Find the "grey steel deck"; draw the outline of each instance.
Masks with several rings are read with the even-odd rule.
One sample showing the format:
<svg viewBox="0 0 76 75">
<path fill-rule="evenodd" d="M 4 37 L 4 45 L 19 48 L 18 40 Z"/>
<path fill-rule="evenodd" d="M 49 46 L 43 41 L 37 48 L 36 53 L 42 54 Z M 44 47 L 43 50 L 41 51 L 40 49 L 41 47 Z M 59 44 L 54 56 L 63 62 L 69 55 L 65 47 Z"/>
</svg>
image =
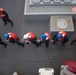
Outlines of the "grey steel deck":
<svg viewBox="0 0 76 75">
<path fill-rule="evenodd" d="M 1 44 L 0 47 L 0 75 L 12 75 L 13 72 L 16 71 L 20 74 L 18 75 L 38 75 L 38 69 L 42 67 L 51 67 L 55 69 L 55 75 L 59 75 L 60 65 L 63 61 L 70 60 L 75 60 L 76 62 L 76 44 L 72 46 L 69 45 L 70 41 L 64 46 L 66 47 L 62 47 L 61 44 L 57 43 L 56 45 L 52 45 L 51 42 L 48 48 L 46 48 L 45 49 L 44 44 L 40 47 L 37 48 L 33 45 L 32 44 L 28 45 L 26 45 L 26 43 L 24 48 L 22 48 L 15 44 L 14 45 L 9 43 L 7 43 L 7 48 L 4 48 Z M 25 4 L 24 0 L 8 0 L 10 1 L 5 0 L 1 0 L 0 3 L 0 7 L 6 8 L 5 9 L 8 13 L 10 17 L 10 19 L 14 22 L 14 26 L 12 28 L 11 25 L 9 23 L 5 26 L 4 27 L 3 22 L 0 18 L 0 35 L 2 38 L 4 42 L 3 34 L 7 32 L 11 31 L 15 33 L 19 36 L 20 40 L 22 38 L 23 34 L 29 31 L 31 31 L 35 33 L 40 40 L 40 35 L 42 32 L 49 31 L 49 22 L 47 21 L 27 21 L 25 20 L 26 16 L 23 15 L 24 11 L 24 2 Z M 76 36 L 76 31 L 71 35 L 72 34 L 68 34 L 69 37 L 70 35 L 70 40 L 74 39 Z M 76 30 L 76 21 L 74 20 L 75 29 Z"/>
</svg>

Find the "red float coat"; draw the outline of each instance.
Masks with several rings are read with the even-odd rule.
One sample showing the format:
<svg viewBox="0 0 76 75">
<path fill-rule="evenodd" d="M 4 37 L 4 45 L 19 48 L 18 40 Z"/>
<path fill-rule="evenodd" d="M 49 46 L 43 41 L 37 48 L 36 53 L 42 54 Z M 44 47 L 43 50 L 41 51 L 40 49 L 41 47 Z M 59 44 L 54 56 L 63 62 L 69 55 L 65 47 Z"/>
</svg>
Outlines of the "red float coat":
<svg viewBox="0 0 76 75">
<path fill-rule="evenodd" d="M 37 39 L 35 35 L 31 32 L 27 33 L 29 36 L 30 37 L 26 40 L 34 39 L 35 41 Z"/>
<path fill-rule="evenodd" d="M 48 32 L 43 33 L 47 36 L 46 39 L 47 40 L 49 40 L 51 37 Z"/>
<path fill-rule="evenodd" d="M 17 39 L 17 35 L 11 32 L 7 33 L 9 34 L 9 36 L 8 40 L 13 39 L 15 42 Z"/>
</svg>

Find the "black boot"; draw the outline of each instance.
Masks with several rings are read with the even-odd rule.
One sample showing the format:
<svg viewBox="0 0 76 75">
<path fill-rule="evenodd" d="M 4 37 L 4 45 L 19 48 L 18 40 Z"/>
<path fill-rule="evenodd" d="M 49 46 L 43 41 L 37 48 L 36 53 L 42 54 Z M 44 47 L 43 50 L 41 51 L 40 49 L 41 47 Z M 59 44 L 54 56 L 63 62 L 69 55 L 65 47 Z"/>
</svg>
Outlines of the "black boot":
<svg viewBox="0 0 76 75">
<path fill-rule="evenodd" d="M 70 45 L 73 45 L 74 43 L 75 42 L 71 42 Z"/>
<path fill-rule="evenodd" d="M 7 46 L 7 44 L 5 44 L 4 47 L 5 49 Z"/>
<path fill-rule="evenodd" d="M 24 43 L 23 42 L 22 47 L 24 47 Z"/>
<path fill-rule="evenodd" d="M 8 24 L 6 23 L 8 22 L 4 22 L 4 25 Z"/>
<path fill-rule="evenodd" d="M 13 22 L 11 22 L 12 28 L 13 26 Z"/>
</svg>

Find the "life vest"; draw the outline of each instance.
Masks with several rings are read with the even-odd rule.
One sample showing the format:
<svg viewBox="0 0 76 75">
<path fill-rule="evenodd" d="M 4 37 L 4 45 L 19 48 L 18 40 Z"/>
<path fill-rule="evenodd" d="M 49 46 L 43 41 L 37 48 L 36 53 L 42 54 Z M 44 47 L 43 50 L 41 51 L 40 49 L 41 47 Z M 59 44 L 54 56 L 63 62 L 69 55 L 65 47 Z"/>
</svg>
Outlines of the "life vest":
<svg viewBox="0 0 76 75">
<path fill-rule="evenodd" d="M 58 35 L 59 34 L 62 34 L 62 37 L 65 37 L 67 33 L 63 31 L 59 31 Z"/>
<path fill-rule="evenodd" d="M 31 32 L 28 33 L 29 37 L 28 40 L 31 39 L 36 39 L 36 36 Z"/>
<path fill-rule="evenodd" d="M 48 32 L 43 33 L 47 36 L 46 39 L 46 40 L 51 38 Z"/>
<path fill-rule="evenodd" d="M 3 14 L 0 10 L 0 16 L 1 18 Z"/>
<path fill-rule="evenodd" d="M 0 11 L 4 12 L 5 10 L 2 8 L 0 8 Z"/>
<path fill-rule="evenodd" d="M 11 32 L 7 33 L 9 34 L 9 36 L 8 40 L 13 39 L 14 39 L 15 42 L 17 40 L 17 38 L 16 34 L 15 34 Z"/>
<path fill-rule="evenodd" d="M 1 16 L 2 15 L 4 14 L 2 13 L 6 11 L 2 8 L 0 8 L 0 13 L 0 17 L 3 18 L 5 16 Z"/>
<path fill-rule="evenodd" d="M 63 31 L 59 31 L 58 35 L 59 34 L 62 34 L 61 42 L 65 41 L 64 40 L 64 36 L 65 37 L 67 33 Z"/>
</svg>

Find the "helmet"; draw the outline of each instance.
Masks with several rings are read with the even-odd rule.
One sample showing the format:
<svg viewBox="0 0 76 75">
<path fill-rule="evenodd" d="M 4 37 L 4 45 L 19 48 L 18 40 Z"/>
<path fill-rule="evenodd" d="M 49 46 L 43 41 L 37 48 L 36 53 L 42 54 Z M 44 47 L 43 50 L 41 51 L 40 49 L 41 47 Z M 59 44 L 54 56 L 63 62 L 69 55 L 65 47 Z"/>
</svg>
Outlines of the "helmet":
<svg viewBox="0 0 76 75">
<path fill-rule="evenodd" d="M 62 38 L 62 34 L 58 34 L 57 37 L 57 39 L 61 39 Z"/>
<path fill-rule="evenodd" d="M 4 34 L 4 38 L 6 38 L 6 40 L 9 36 L 9 34 Z"/>
<path fill-rule="evenodd" d="M 23 37 L 23 39 L 28 39 L 29 37 L 28 33 L 27 35 L 26 33 Z"/>
<path fill-rule="evenodd" d="M 43 33 L 41 36 L 42 39 L 45 39 L 46 37 L 45 33 L 44 35 Z"/>
<path fill-rule="evenodd" d="M 18 75 L 18 73 L 16 72 L 14 72 L 13 75 Z"/>
</svg>

